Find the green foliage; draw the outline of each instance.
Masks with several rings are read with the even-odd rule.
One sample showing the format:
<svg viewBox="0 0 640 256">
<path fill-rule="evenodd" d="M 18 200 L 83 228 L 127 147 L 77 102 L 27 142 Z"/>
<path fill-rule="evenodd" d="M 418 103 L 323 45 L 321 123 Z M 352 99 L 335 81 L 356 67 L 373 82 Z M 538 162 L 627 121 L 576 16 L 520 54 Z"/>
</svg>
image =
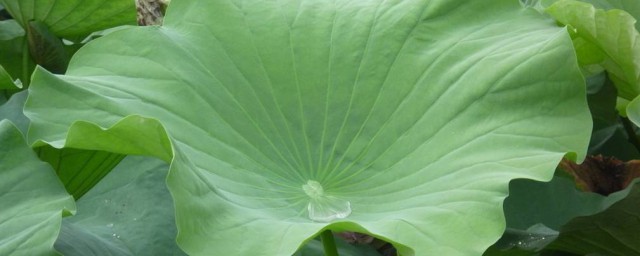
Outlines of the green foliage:
<svg viewBox="0 0 640 256">
<path fill-rule="evenodd" d="M 124 155 L 110 153 L 103 151 L 96 151 L 80 150 L 73 148 L 58 149 L 48 146 L 44 146 L 37 149 L 38 157 L 52 165 L 55 169 L 57 174 L 67 190 L 71 194 L 76 198 L 80 198 L 96 184 L 118 164 L 124 157 Z"/>
<path fill-rule="evenodd" d="M 88 193 L 77 201 L 78 214 L 64 219 L 61 234 L 56 242 L 56 249 L 66 255 L 103 255 L 107 254 L 118 255 L 184 255 L 175 242 L 176 229 L 174 218 L 174 207 L 169 192 L 164 184 L 164 180 L 168 170 L 168 166 L 160 160 L 141 157 L 130 156 L 123 161 L 106 177 Z"/>
<path fill-rule="evenodd" d="M 134 1 L 126 0 L 112 0 L 108 1 L 96 0 L 0 0 L 0 4 L 2 4 L 17 22 L 24 28 L 28 27 L 30 21 L 35 20 L 41 22 L 48 27 L 51 32 L 59 37 L 68 38 L 80 38 L 84 36 L 88 36 L 91 32 L 102 30 L 116 26 L 126 24 L 135 24 L 136 15 Z"/>
<path fill-rule="evenodd" d="M 13 95 L 8 101 L 0 106 L 0 121 L 5 119 L 10 121 L 19 129 L 22 134 L 27 134 L 28 128 L 30 122 L 28 118 L 23 114 L 22 109 L 24 108 L 24 104 L 28 95 L 26 90 Z"/>
<path fill-rule="evenodd" d="M 519 181 L 512 184 L 510 197 L 505 201 L 505 211 L 509 228 L 500 241 L 487 251 L 486 255 L 639 255 L 633 241 L 635 235 L 627 232 L 633 232 L 638 221 L 634 217 L 635 211 L 628 208 L 623 210 L 617 205 L 633 202 L 633 194 L 637 186 L 631 187 L 607 197 L 581 192 L 568 186 L 569 182 L 559 174 L 549 185 L 530 181 Z M 637 38 L 636 22 L 633 16 L 638 17 L 638 2 L 630 1 L 597 1 L 586 1 L 606 10 L 598 9 L 589 4 L 575 1 L 546 1 L 555 3 L 545 10 L 563 24 L 567 24 L 575 45 L 579 61 L 586 75 L 604 71 L 587 79 L 589 105 L 594 121 L 594 129 L 589 149 L 590 154 L 603 154 L 629 160 L 637 159 L 640 144 L 632 123 L 618 115 L 628 115 L 629 119 L 637 124 L 637 107 L 627 101 L 637 99 L 637 78 L 640 67 L 638 63 L 639 49 L 634 43 Z M 543 235 L 530 228 L 542 227 L 549 229 Z M 619 179 L 626 179 L 614 169 L 610 169 L 611 175 L 620 175 Z M 538 245 L 544 237 L 544 246 L 518 246 L 526 244 Z M 629 8 L 630 14 L 617 8 Z M 634 162 L 627 162 L 624 166 L 633 166 Z M 520 238 L 513 234 L 524 234 Z"/>
<path fill-rule="evenodd" d="M 52 72 L 59 73 L 64 73 L 69 60 L 69 57 L 61 40 L 51 33 L 45 24 L 39 21 L 29 21 L 27 24 L 27 41 L 29 45 L 30 54 L 36 63 Z"/>
<path fill-rule="evenodd" d="M 640 141 L 636 133 L 640 118 L 637 30 L 640 4 L 626 0 L 553 1 L 475 1 L 453 0 L 397 1 L 244 1 L 232 0 L 210 1 L 182 0 L 171 4 L 161 26 L 142 27 L 119 26 L 135 23 L 134 0 L 1 0 L 0 27 L 0 206 L 0 249 L 0 254 L 25 255 L 53 254 L 78 255 L 322 255 L 336 251 L 341 255 L 389 255 L 390 242 L 401 255 L 573 255 L 577 254 L 639 255 L 634 230 L 638 230 L 638 185 L 606 196 L 578 190 L 575 183 L 617 181 L 583 173 L 570 177 L 562 170 L 555 171 L 558 161 L 583 160 L 585 152 L 631 160 L 640 157 Z M 331 231 L 353 231 L 372 235 L 355 245 L 336 236 L 336 244 L 319 242 L 318 235 L 332 239 Z M 622 180 L 634 174 L 637 163 L 629 160 L 611 170 Z M 592 171 L 602 171 L 592 162 Z"/>
<path fill-rule="evenodd" d="M 554 230 L 559 230 L 563 225 L 576 216 L 585 216 L 594 214 L 606 209 L 612 204 L 626 196 L 628 192 L 621 192 L 608 197 L 593 193 L 585 193 L 577 189 L 573 184 L 573 179 L 559 175 L 547 183 L 539 182 L 528 180 L 519 180 L 513 181 L 510 185 L 510 195 L 505 201 L 504 205 L 507 225 L 510 228 L 521 230 L 525 230 L 536 225 L 541 224 Z M 531 191 L 536 191 L 536 193 L 531 193 Z M 540 209 L 546 209 L 541 212 Z"/>
<path fill-rule="evenodd" d="M 0 67 L 0 89 L 14 89 L 17 87 L 16 84 L 14 84 L 13 80 L 6 70 L 1 66 Z"/>
<path fill-rule="evenodd" d="M 636 185 L 630 191 L 626 191 L 629 195 L 602 212 L 591 216 L 579 217 L 572 220 L 562 227 L 560 235 L 549 247 L 550 249 L 566 251 L 581 255 L 593 254 L 617 256 L 630 255 L 640 255 L 640 244 L 638 244 L 637 230 L 640 228 L 640 210 L 637 205 L 640 199 L 640 186 Z"/>
<path fill-rule="evenodd" d="M 349 244 L 340 238 L 336 238 L 338 252 L 340 256 L 382 256 L 378 252 L 371 248 L 365 245 L 355 245 Z M 306 244 L 304 248 L 295 253 L 294 256 L 325 256 L 324 249 L 321 242 L 318 240 L 311 240 Z"/>
<path fill-rule="evenodd" d="M 620 204 L 626 200 L 634 200 L 632 195 L 638 186 L 631 186 L 624 190 L 605 196 L 593 193 L 586 193 L 575 188 L 572 178 L 567 177 L 560 170 L 553 179 L 547 183 L 528 180 L 515 180 L 510 185 L 510 195 L 505 201 L 505 213 L 508 228 L 501 239 L 484 253 L 485 256 L 514 255 L 564 255 L 564 253 L 575 253 L 581 255 L 586 255 L 592 253 L 600 253 L 604 255 L 611 255 L 606 251 L 606 247 L 619 248 L 618 242 L 614 239 L 602 239 L 602 235 L 589 229 L 599 230 L 598 226 L 608 230 L 608 225 L 618 225 L 625 223 L 631 226 L 622 229 L 621 233 L 615 237 L 634 239 L 632 234 L 623 232 L 634 232 L 637 221 L 631 216 L 618 217 L 617 220 L 603 220 L 600 216 L 607 212 L 624 215 L 624 210 L 611 206 Z M 587 246 L 599 235 L 602 248 Z M 588 231 L 578 234 L 585 227 Z M 633 214 L 636 210 L 626 212 Z M 601 224 L 596 224 L 599 218 Z"/>
<path fill-rule="evenodd" d="M 597 9 L 608 10 L 617 9 L 626 12 L 632 16 L 637 20 L 640 16 L 640 2 L 632 0 L 582 0 L 582 2 L 588 3 L 592 5 Z M 551 5 L 553 2 L 557 2 L 559 0 L 543 0 L 547 6 Z M 635 24 L 636 29 L 640 29 L 640 23 Z"/>
<path fill-rule="evenodd" d="M 14 20 L 0 20 L 0 90 L 15 90 L 18 86 L 14 85 L 14 80 L 21 77 L 24 72 L 29 72 L 28 70 L 24 71 L 25 67 L 22 62 L 23 60 L 23 43 L 26 42 L 24 29 Z M 26 63 L 26 68 L 33 63 L 31 62 Z"/>
<path fill-rule="evenodd" d="M 561 23 L 571 26 L 569 30 L 573 37 L 579 62 L 582 66 L 599 65 L 608 72 L 608 76 L 616 86 L 619 96 L 627 100 L 633 100 L 640 92 L 640 69 L 635 61 L 640 58 L 640 45 L 634 42 L 640 39 L 640 35 L 635 28 L 635 19 L 631 15 L 624 11 L 616 9 L 606 11 L 596 8 L 589 4 L 577 1 L 566 0 L 557 2 L 545 10 Z"/>
<path fill-rule="evenodd" d="M 151 118 L 165 126 L 170 143 L 161 143 L 162 134 L 144 139 L 146 148 L 165 147 L 147 154 L 160 156 L 158 152 L 172 152 L 168 185 L 175 199 L 180 246 L 189 254 L 200 255 L 215 250 L 222 254 L 289 255 L 323 229 L 350 230 L 377 235 L 393 243 L 402 254 L 479 254 L 501 235 L 503 227 L 499 203 L 506 196 L 507 184 L 513 178 L 549 179 L 558 160 L 567 152 L 584 150 L 590 128 L 580 74 L 574 61 L 568 35 L 534 11 L 524 10 L 516 3 L 477 3 L 421 2 L 381 3 L 372 2 L 329 4 L 311 2 L 302 6 L 256 2 L 239 9 L 231 2 L 184 2 L 174 2 L 162 27 L 131 28 L 113 33 L 84 47 L 74 56 L 66 76 L 55 76 L 37 69 L 25 111 L 33 122 L 29 136 L 59 146 L 82 141 L 88 144 L 73 147 L 132 153 L 125 149 L 139 144 L 138 130 L 148 129 L 132 114 Z M 108 144 L 85 140 L 87 136 L 94 138 L 109 138 Z M 304 13 L 291 23 L 292 12 Z M 439 10 L 438 18 L 429 19 L 433 10 Z M 468 15 L 485 9 L 483 16 Z M 90 128 L 90 123 L 109 129 Z"/>
</svg>

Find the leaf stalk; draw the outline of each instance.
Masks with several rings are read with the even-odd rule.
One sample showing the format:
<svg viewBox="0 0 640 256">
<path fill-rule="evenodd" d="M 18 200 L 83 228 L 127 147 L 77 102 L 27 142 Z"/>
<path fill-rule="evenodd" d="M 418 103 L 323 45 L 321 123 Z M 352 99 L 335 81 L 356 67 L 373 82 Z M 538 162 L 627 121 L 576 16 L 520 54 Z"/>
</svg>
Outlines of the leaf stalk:
<svg viewBox="0 0 640 256">
<path fill-rule="evenodd" d="M 29 84 L 30 84 L 29 63 L 30 54 L 29 51 L 28 39 L 26 37 L 23 39 L 22 52 L 22 78 L 21 76 L 22 81 L 21 82 L 23 86 L 23 88 L 28 88 Z"/>
<path fill-rule="evenodd" d="M 326 230 L 321 233 L 321 239 L 323 246 L 325 254 L 325 256 L 339 256 L 335 242 L 335 239 L 331 230 Z"/>
</svg>

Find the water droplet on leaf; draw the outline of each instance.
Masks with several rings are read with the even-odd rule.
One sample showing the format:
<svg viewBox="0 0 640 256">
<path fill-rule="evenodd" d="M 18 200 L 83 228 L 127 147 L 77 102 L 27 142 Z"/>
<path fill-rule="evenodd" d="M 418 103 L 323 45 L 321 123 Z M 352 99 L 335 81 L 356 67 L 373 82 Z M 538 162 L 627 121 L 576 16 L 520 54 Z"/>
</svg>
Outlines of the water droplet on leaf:
<svg viewBox="0 0 640 256">
<path fill-rule="evenodd" d="M 106 225 L 108 228 L 113 228 L 114 226 L 114 224 L 112 223 L 110 223 Z"/>
<path fill-rule="evenodd" d="M 308 180 L 307 183 L 302 186 L 303 189 L 307 195 L 311 198 L 316 198 L 320 197 L 324 195 L 324 190 L 322 186 L 319 182 L 312 180 Z"/>
<path fill-rule="evenodd" d="M 351 205 L 349 201 L 332 196 L 326 195 L 322 186 L 319 182 L 313 180 L 309 180 L 302 187 L 305 193 L 309 196 L 310 200 L 307 207 L 309 214 L 309 219 L 320 222 L 329 222 L 335 219 L 340 219 L 348 217 L 351 213 Z"/>
</svg>

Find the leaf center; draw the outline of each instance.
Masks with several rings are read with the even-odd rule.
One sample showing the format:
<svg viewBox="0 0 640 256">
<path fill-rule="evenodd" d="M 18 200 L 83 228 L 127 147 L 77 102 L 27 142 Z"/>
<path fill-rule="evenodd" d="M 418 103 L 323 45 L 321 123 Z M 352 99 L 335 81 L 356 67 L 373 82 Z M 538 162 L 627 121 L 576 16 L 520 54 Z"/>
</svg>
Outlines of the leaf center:
<svg viewBox="0 0 640 256">
<path fill-rule="evenodd" d="M 335 219 L 342 219 L 348 217 L 351 213 L 351 205 L 349 201 L 332 196 L 325 195 L 323 187 L 319 182 L 312 180 L 308 180 L 306 184 L 302 185 L 303 190 L 310 198 L 310 200 L 307 208 L 309 213 L 309 218 L 314 221 L 325 222 L 329 222 Z"/>
<path fill-rule="evenodd" d="M 310 198 L 315 199 L 316 199 L 324 195 L 324 190 L 322 186 L 319 182 L 312 180 L 308 180 L 307 183 L 302 186 L 302 187 L 304 191 Z"/>
</svg>

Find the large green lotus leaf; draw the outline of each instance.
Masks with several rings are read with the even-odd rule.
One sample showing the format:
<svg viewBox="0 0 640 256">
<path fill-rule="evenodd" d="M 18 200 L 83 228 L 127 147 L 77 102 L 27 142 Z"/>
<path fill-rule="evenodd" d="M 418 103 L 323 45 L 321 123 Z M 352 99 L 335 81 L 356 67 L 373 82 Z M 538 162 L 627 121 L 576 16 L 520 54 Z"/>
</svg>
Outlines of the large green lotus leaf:
<svg viewBox="0 0 640 256">
<path fill-rule="evenodd" d="M 55 244 L 56 249 L 67 256 L 78 255 L 84 256 L 95 255 L 184 255 L 175 243 L 176 229 L 173 203 L 164 181 L 169 168 L 167 164 L 160 160 L 146 157 L 130 156 L 125 159 L 83 197 L 77 201 L 78 210 L 76 215 L 64 219 L 61 234 Z"/>
<path fill-rule="evenodd" d="M 584 85 L 567 32 L 535 11 L 522 8 L 517 1 L 338 1 L 334 3 L 314 1 L 175 1 L 169 8 L 163 27 L 144 27 L 121 30 L 89 43 L 73 57 L 66 76 L 54 76 L 41 69 L 35 72 L 25 112 L 33 120 L 29 136 L 32 142 L 43 141 L 57 147 L 69 146 L 153 155 L 172 162 L 167 182 L 175 202 L 179 245 L 190 255 L 288 255 L 324 229 L 359 231 L 391 241 L 403 255 L 478 255 L 499 238 L 505 226 L 501 208 L 511 178 L 549 179 L 561 157 L 567 152 L 577 152 L 580 159 L 588 143 L 591 124 L 584 95 Z"/>
<path fill-rule="evenodd" d="M 572 0 L 563 0 L 555 3 L 545 10 L 561 23 L 571 26 L 570 30 L 574 36 L 574 41 L 579 62 L 583 65 L 590 65 L 597 64 L 602 66 L 606 71 L 618 90 L 618 96 L 631 101 L 640 94 L 640 66 L 638 62 L 640 58 L 640 44 L 635 43 L 640 39 L 640 35 L 635 26 L 636 20 L 627 12 L 616 9 L 606 11 L 601 9 L 597 9 L 590 4 Z"/>
<path fill-rule="evenodd" d="M 86 36 L 92 32 L 126 24 L 135 24 L 136 18 L 135 0 L 111 0 L 107 1 L 97 0 L 0 0 L 0 2 L 6 9 L 22 26 L 26 28 L 29 21 L 34 20 L 41 21 L 56 35 L 62 37 L 67 37 Z"/>
<path fill-rule="evenodd" d="M 63 214 L 67 214 L 75 210 L 74 200 L 66 191 L 49 165 L 39 160 L 31 149 L 26 143 L 21 133 L 10 121 L 0 120 L 0 206 L 0 255 L 57 255 L 53 248 L 54 243 L 59 231 Z"/>
</svg>

